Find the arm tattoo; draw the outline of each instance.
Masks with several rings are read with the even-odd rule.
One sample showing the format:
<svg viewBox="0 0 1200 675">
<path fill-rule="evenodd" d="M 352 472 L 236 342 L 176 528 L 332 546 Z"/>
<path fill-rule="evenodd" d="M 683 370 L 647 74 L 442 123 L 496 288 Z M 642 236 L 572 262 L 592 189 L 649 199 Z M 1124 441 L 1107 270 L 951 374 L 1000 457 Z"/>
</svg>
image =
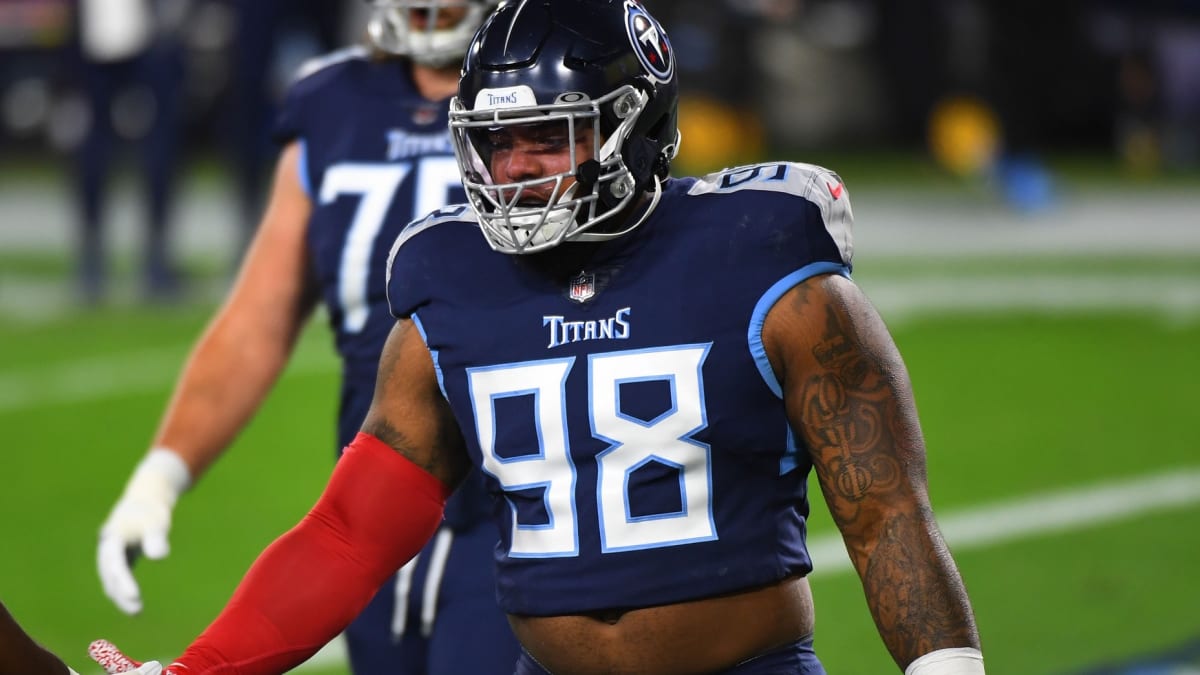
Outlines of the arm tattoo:
<svg viewBox="0 0 1200 675">
<path fill-rule="evenodd" d="M 455 488 L 470 467 L 463 439 L 452 411 L 438 390 L 432 362 L 421 360 L 428 357 L 421 342 L 419 349 L 410 342 L 406 347 L 405 334 L 414 330 L 411 323 L 403 322 L 397 326 L 382 350 L 374 399 L 362 426 L 362 431 L 372 434 L 399 453 L 449 486 Z"/>
<path fill-rule="evenodd" d="M 405 436 L 403 432 L 397 429 L 384 419 L 376 419 L 367 424 L 364 424 L 363 431 L 374 435 L 397 452 L 430 473 L 434 472 L 435 464 L 429 456 L 431 453 L 420 450 Z"/>
<path fill-rule="evenodd" d="M 885 374 L 883 364 L 862 352 L 832 306 L 825 309 L 825 331 L 813 351 L 819 369 L 804 384 L 802 396 L 803 413 L 815 462 L 819 464 L 828 486 L 830 506 L 839 523 L 849 523 L 858 518 L 861 503 L 870 495 L 895 490 L 901 477 L 898 460 L 891 450 L 895 438 L 903 435 L 896 409 L 896 394 Z"/>
<path fill-rule="evenodd" d="M 798 395 L 803 429 L 828 505 L 858 569 L 875 622 L 889 651 L 902 667 L 924 653 L 948 646 L 979 646 L 971 609 L 955 564 L 941 537 L 924 494 L 923 444 L 905 373 L 881 322 L 852 320 L 857 311 L 835 294 L 828 299 L 816 299 L 806 284 L 796 296 L 797 311 L 806 316 L 821 312 L 820 336 L 811 350 L 813 368 L 794 391 Z"/>
</svg>

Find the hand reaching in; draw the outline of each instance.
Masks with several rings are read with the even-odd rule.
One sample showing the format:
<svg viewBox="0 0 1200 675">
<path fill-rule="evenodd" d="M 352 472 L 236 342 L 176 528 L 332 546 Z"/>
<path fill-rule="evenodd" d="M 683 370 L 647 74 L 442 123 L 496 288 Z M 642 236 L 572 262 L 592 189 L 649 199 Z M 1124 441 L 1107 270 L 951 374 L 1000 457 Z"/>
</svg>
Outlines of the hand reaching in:
<svg viewBox="0 0 1200 675">
<path fill-rule="evenodd" d="M 183 675 L 170 668 L 163 669 L 161 663 L 154 661 L 141 663 L 126 656 L 114 645 L 108 641 L 102 639 L 95 641 L 89 645 L 88 652 L 90 657 L 105 669 L 107 675 Z"/>
</svg>

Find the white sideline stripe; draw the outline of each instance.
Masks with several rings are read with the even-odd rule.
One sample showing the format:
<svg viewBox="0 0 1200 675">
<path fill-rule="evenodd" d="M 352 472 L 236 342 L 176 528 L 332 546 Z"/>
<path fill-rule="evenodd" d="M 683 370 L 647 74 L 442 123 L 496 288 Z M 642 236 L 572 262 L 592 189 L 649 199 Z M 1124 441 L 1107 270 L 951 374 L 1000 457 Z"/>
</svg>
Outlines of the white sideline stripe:
<svg viewBox="0 0 1200 675">
<path fill-rule="evenodd" d="M 860 283 L 888 323 L 940 312 L 990 313 L 1017 310 L 1063 313 L 1090 313 L 1123 310 L 1154 312 L 1169 320 L 1194 320 L 1200 317 L 1200 276 L 1175 275 L 1151 276 L 974 276 L 966 277 L 868 278 Z M 170 348 L 142 351 L 64 363 L 23 372 L 0 372 L 0 414 L 51 405 L 167 390 L 181 369 L 189 344 Z M 338 366 L 322 340 L 319 345 L 306 350 L 302 341 L 288 371 L 299 373 L 330 372 Z"/>
<path fill-rule="evenodd" d="M 918 276 L 876 277 L 867 272 L 855 277 L 885 318 L 907 318 L 914 315 L 948 311 L 993 312 L 1000 310 L 1034 310 L 1075 313 L 1134 309 L 1174 316 L 1195 316 L 1200 313 L 1200 274 L 1176 273 L 1103 274 L 1016 272 L 1009 274 L 929 274 L 928 269 L 936 269 L 936 261 L 931 261 L 926 274 Z M 18 324 L 34 325 L 59 320 L 77 311 L 61 282 L 22 282 L 18 279 L 0 276 L 0 318 Z M 125 303 L 131 305 L 135 301 L 132 296 Z"/>
<path fill-rule="evenodd" d="M 1119 482 L 1108 482 L 1087 487 L 1036 494 L 972 508 L 939 517 L 939 524 L 951 549 L 956 552 L 988 548 L 1016 540 L 1059 532 L 1076 531 L 1130 519 L 1157 512 L 1190 507 L 1200 502 L 1200 468 L 1186 468 Z M 808 547 L 816 568 L 812 576 L 830 576 L 853 571 L 840 536 L 826 535 L 809 540 Z M 345 646 L 340 636 L 298 668 L 296 672 L 332 667 L 346 662 Z"/>
</svg>

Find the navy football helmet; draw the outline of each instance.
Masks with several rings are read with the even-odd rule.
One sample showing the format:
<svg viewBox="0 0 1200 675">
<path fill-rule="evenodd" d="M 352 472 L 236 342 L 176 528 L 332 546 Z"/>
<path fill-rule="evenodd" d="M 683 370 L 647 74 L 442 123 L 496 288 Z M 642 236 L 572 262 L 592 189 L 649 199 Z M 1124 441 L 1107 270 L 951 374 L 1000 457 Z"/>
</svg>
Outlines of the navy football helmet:
<svg viewBox="0 0 1200 675">
<path fill-rule="evenodd" d="M 616 217 L 644 193 L 652 192 L 652 211 L 680 142 L 677 124 L 678 90 L 674 53 L 663 28 L 636 0 L 509 0 L 490 16 L 476 35 L 466 55 L 458 94 L 450 103 L 450 128 L 467 195 L 491 248 L 508 253 L 534 253 L 567 241 L 599 241 L 622 235 L 637 226 L 646 215 L 631 225 Z M 562 124 L 571 152 L 570 171 L 520 182 L 497 184 L 490 174 L 491 138 L 508 126 Z M 582 163 L 576 159 L 576 140 L 584 127 L 592 129 L 592 158 Z M 531 203 L 530 193 L 553 191 L 549 203 Z M 564 182 L 573 178 L 574 184 L 563 190 Z"/>
<path fill-rule="evenodd" d="M 472 37 L 489 12 L 498 4 L 501 0 L 368 0 L 374 10 L 367 27 L 372 41 L 378 48 L 389 53 L 406 56 L 423 65 L 438 67 L 460 64 Z M 442 11 L 464 7 L 467 13 L 461 20 L 439 29 L 437 25 Z M 425 12 L 423 27 L 413 26 L 412 11 Z"/>
</svg>

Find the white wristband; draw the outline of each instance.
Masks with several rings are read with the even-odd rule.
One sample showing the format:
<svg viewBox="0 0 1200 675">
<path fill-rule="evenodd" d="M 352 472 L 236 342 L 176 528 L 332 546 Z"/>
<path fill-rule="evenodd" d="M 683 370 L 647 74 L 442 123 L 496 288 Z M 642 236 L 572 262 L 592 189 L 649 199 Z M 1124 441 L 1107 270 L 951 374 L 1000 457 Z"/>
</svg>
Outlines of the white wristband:
<svg viewBox="0 0 1200 675">
<path fill-rule="evenodd" d="M 912 662 L 905 670 L 905 675 L 984 675 L 983 657 L 980 651 L 974 648 L 946 648 L 925 654 Z"/>
</svg>

